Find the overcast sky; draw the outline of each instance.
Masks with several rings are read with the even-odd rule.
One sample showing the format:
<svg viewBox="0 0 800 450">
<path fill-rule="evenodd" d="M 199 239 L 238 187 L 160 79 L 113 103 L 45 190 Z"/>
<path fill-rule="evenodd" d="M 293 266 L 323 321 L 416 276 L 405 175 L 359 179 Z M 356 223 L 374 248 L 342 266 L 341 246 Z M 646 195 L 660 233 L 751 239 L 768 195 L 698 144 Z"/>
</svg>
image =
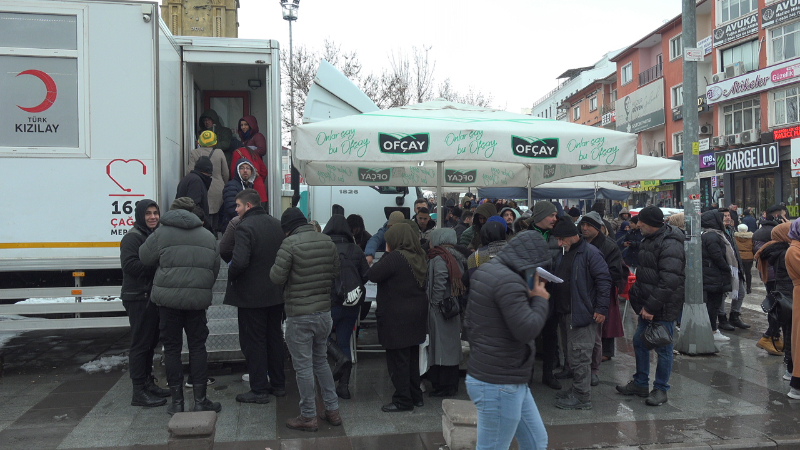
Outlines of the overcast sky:
<svg viewBox="0 0 800 450">
<path fill-rule="evenodd" d="M 325 38 L 334 41 L 345 51 L 356 50 L 366 72 L 378 72 L 387 65 L 390 51 L 403 51 L 410 54 L 413 46 L 431 46 L 431 57 L 436 63 L 434 76 L 438 82 L 449 77 L 457 90 L 464 91 L 471 86 L 494 96 L 493 106 L 518 113 L 557 86 L 556 76 L 571 68 L 594 65 L 608 51 L 627 47 L 681 12 L 681 0 L 406 0 L 400 1 L 378 0 L 300 0 L 298 19 L 293 25 L 294 48 L 300 45 L 322 49 Z M 278 39 L 282 48 L 289 48 L 288 22 L 282 20 L 280 0 L 241 0 L 239 38 Z"/>
</svg>

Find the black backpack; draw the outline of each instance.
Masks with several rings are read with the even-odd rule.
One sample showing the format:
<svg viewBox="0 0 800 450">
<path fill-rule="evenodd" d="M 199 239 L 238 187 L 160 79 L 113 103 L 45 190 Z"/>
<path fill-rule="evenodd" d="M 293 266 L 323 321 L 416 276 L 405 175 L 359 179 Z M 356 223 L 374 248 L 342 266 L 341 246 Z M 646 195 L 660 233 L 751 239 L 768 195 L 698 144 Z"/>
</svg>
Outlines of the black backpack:
<svg viewBox="0 0 800 450">
<path fill-rule="evenodd" d="M 358 306 L 366 295 L 366 292 L 361 279 L 356 262 L 352 254 L 352 246 L 349 253 L 340 252 L 340 276 L 333 281 L 333 304 L 336 306 Z"/>
</svg>

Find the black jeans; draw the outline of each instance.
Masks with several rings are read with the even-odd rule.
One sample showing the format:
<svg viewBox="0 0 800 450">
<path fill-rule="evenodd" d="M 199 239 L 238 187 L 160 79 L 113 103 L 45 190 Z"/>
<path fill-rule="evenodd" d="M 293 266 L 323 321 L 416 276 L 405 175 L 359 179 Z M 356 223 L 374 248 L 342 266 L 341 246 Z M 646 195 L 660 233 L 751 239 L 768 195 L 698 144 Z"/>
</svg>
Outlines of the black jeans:
<svg viewBox="0 0 800 450">
<path fill-rule="evenodd" d="M 238 308 L 239 341 L 242 351 L 245 357 L 252 391 L 258 394 L 265 394 L 269 392 L 270 385 L 275 388 L 283 389 L 285 385 L 283 333 L 281 327 L 284 305 L 281 304 L 263 308 Z"/>
<path fill-rule="evenodd" d="M 541 338 L 543 358 L 542 369 L 542 380 L 548 379 L 553 377 L 553 373 L 558 359 L 558 315 L 552 312 L 550 316 L 546 321 L 540 334 Z"/>
<path fill-rule="evenodd" d="M 711 325 L 712 331 L 717 331 L 717 324 L 718 314 L 722 314 L 721 308 L 723 304 L 725 296 L 725 293 L 705 292 L 706 296 L 706 304 L 709 317 Z"/>
<path fill-rule="evenodd" d="M 423 401 L 422 392 L 420 386 L 421 381 L 419 369 L 419 345 L 397 349 L 386 349 L 386 360 L 390 378 L 395 388 L 395 391 L 392 397 L 392 402 L 402 408 L 411 408 L 415 402 Z"/>
<path fill-rule="evenodd" d="M 128 315 L 131 332 L 131 341 L 129 355 L 129 367 L 130 377 L 134 385 L 140 385 L 145 384 L 148 377 L 152 373 L 154 352 L 159 339 L 159 307 L 148 299 L 140 301 L 123 301 L 123 305 Z"/>
<path fill-rule="evenodd" d="M 186 332 L 189 355 L 190 377 L 196 383 L 201 379 L 203 383 L 207 378 L 207 358 L 206 343 L 209 333 L 205 310 L 180 310 L 161 306 L 159 309 L 161 337 L 164 347 L 167 381 L 169 386 L 179 386 L 183 384 L 183 369 L 181 359 L 181 354 L 183 339 L 182 332 Z"/>
<path fill-rule="evenodd" d="M 457 365 L 448 366 L 438 365 L 432 365 L 426 374 L 426 378 L 431 382 L 434 391 L 441 390 L 457 390 L 459 383 L 459 366 Z"/>
<path fill-rule="evenodd" d="M 747 292 L 751 292 L 752 276 L 752 272 L 751 274 L 753 264 L 753 260 L 747 261 L 743 260 L 743 269 L 744 273 Z"/>
</svg>

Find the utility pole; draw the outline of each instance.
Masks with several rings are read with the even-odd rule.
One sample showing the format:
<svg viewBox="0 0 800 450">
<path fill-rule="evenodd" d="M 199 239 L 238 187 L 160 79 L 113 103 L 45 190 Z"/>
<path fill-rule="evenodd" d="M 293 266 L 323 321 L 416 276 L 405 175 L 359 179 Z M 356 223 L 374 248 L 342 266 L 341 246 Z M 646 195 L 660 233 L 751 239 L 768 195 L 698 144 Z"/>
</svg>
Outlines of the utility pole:
<svg viewBox="0 0 800 450">
<path fill-rule="evenodd" d="M 686 253 L 685 282 L 685 301 L 681 322 L 679 338 L 674 348 L 684 354 L 694 355 L 714 353 L 718 352 L 711 330 L 707 309 L 703 301 L 702 252 L 700 218 L 699 148 L 698 137 L 699 132 L 697 103 L 698 93 L 697 61 L 688 61 L 684 54 L 683 63 L 683 140 L 684 180 L 683 199 L 687 239 L 685 246 Z M 694 47 L 696 43 L 696 0 L 683 0 L 682 25 L 682 41 L 684 47 Z"/>
</svg>

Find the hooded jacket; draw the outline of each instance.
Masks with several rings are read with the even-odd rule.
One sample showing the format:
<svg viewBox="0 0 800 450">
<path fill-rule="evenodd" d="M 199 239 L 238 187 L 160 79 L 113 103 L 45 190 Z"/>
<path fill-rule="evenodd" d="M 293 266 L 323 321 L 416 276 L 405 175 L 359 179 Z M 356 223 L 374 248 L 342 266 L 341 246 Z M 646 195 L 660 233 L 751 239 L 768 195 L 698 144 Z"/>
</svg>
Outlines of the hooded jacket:
<svg viewBox="0 0 800 450">
<path fill-rule="evenodd" d="M 237 194 L 247 188 L 254 188 L 254 183 L 257 178 L 253 163 L 246 159 L 240 159 L 237 164 L 231 180 L 226 183 L 222 192 L 223 208 L 223 216 L 220 223 L 220 228 L 226 228 L 229 221 L 237 216 L 235 200 Z M 239 167 L 244 164 L 248 164 L 254 169 L 248 180 L 242 180 L 239 171 Z"/>
<path fill-rule="evenodd" d="M 235 234 L 233 255 L 229 265 L 227 286 L 224 300 L 224 304 L 242 308 L 262 308 L 277 305 L 283 303 L 282 287 L 271 282 L 269 275 L 270 269 L 275 263 L 277 252 L 284 239 L 284 235 L 281 229 L 280 221 L 271 216 L 260 206 L 254 206 L 244 214 L 240 222 L 235 229 Z"/>
<path fill-rule="evenodd" d="M 212 108 L 202 113 L 198 120 L 199 129 L 198 135 L 206 129 L 204 125 L 204 118 L 209 118 L 214 122 L 210 130 L 214 132 L 217 136 L 217 148 L 221 149 L 226 152 L 231 151 L 232 133 L 230 129 L 222 125 L 218 115 Z"/>
<path fill-rule="evenodd" d="M 193 170 L 183 178 L 178 185 L 175 198 L 188 197 L 194 201 L 195 205 L 201 208 L 205 215 L 203 225 L 209 230 L 211 230 L 211 221 L 208 198 L 208 191 L 212 181 L 211 177 L 196 170 Z"/>
<path fill-rule="evenodd" d="M 685 298 L 684 293 L 685 269 L 684 233 L 679 229 L 670 225 L 664 225 L 654 233 L 643 236 L 640 246 L 639 263 L 636 275 L 636 281 L 630 290 L 629 295 L 632 308 L 638 315 L 643 307 L 648 313 L 653 314 L 656 321 L 674 321 L 678 319 L 682 310 Z"/>
<path fill-rule="evenodd" d="M 241 118 L 237 124 L 237 132 L 243 147 L 255 147 L 254 151 L 261 157 L 265 156 L 266 152 L 266 140 L 263 134 L 260 134 L 257 120 L 254 116 L 248 115 Z M 243 133 L 239 125 L 241 121 L 247 122 L 250 128 L 247 133 Z"/>
<path fill-rule="evenodd" d="M 749 232 L 735 232 L 734 236 L 742 261 L 752 261 L 754 256 L 753 245 L 753 233 L 748 231 Z"/>
<path fill-rule="evenodd" d="M 369 265 L 366 260 L 364 253 L 358 245 L 354 243 L 354 239 L 351 232 L 350 227 L 345 217 L 339 214 L 334 214 L 326 224 L 322 234 L 328 235 L 336 247 L 337 251 L 340 255 L 344 254 L 355 266 L 361 279 L 361 283 L 364 284 L 368 281 L 367 273 L 369 269 Z M 334 298 L 334 293 L 332 290 L 331 295 L 331 301 L 338 300 Z"/>
<path fill-rule="evenodd" d="M 159 228 L 151 235 L 139 249 L 139 256 L 143 264 L 150 266 L 157 266 L 152 292 L 151 300 L 157 305 L 182 310 L 203 310 L 212 304 L 212 288 L 216 280 L 220 267 L 219 251 L 215 237 L 202 227 L 202 223 L 196 215 L 186 210 L 176 209 L 169 211 L 162 216 Z"/>
<path fill-rule="evenodd" d="M 483 382 L 494 384 L 526 384 L 530 381 L 536 352 L 534 341 L 541 331 L 548 316 L 548 301 L 541 297 L 528 297 L 528 286 L 526 280 L 526 271 L 547 264 L 551 259 L 547 244 L 540 234 L 527 231 L 519 234 L 514 241 L 515 245 L 506 246 L 499 254 L 488 263 L 480 266 L 470 280 L 470 290 L 466 318 L 470 347 L 468 374 Z"/>
<path fill-rule="evenodd" d="M 759 228 L 754 232 L 752 237 L 753 243 L 753 252 L 757 252 L 763 245 L 771 240 L 771 233 L 773 228 L 779 224 L 778 222 L 768 215 L 766 220 L 763 219 L 759 221 Z"/>
<path fill-rule="evenodd" d="M 155 201 L 148 199 L 143 199 L 137 202 L 135 209 L 135 224 L 123 237 L 120 243 L 120 259 L 123 276 L 121 291 L 121 300 L 126 301 L 145 301 L 149 300 L 156 271 L 155 267 L 144 265 L 139 258 L 139 248 L 153 232 L 147 226 L 145 220 L 145 212 L 151 206 L 159 207 Z"/>
<path fill-rule="evenodd" d="M 472 225 L 462 233 L 459 242 L 460 245 L 467 246 L 474 250 L 481 247 L 480 234 L 480 229 L 482 226 L 477 216 L 480 215 L 488 220 L 489 217 L 497 215 L 496 207 L 491 203 L 487 202 L 478 206 L 473 217 Z"/>
<path fill-rule="evenodd" d="M 199 147 L 190 150 L 189 161 L 187 168 L 187 173 L 191 172 L 199 158 L 203 156 L 208 156 L 213 165 L 213 171 L 211 175 L 211 183 L 208 192 L 209 214 L 217 214 L 222 206 L 222 194 L 224 185 L 231 178 L 226 158 L 222 150 L 215 148 Z"/>
<path fill-rule="evenodd" d="M 594 323 L 594 313 L 599 313 L 608 318 L 608 311 L 611 298 L 612 280 L 607 263 L 602 254 L 597 248 L 581 237 L 577 246 L 569 251 L 577 252 L 573 260 L 571 279 L 564 281 L 572 284 L 570 286 L 572 327 L 583 327 Z M 562 262 L 563 255 L 559 255 L 555 262 L 555 271 Z"/>
<path fill-rule="evenodd" d="M 611 221 L 612 229 L 607 230 L 610 236 L 615 236 L 621 225 L 623 221 L 627 221 L 630 220 L 630 211 L 626 208 L 622 208 L 616 218 Z M 622 214 L 628 214 L 628 219 L 621 218 Z"/>
<path fill-rule="evenodd" d="M 231 179 L 233 179 L 233 173 L 237 172 L 237 165 L 242 159 L 246 159 L 250 162 L 254 169 L 254 174 L 256 177 L 253 181 L 253 187 L 259 194 L 262 202 L 267 202 L 268 197 L 267 195 L 265 181 L 268 174 L 266 166 L 263 161 L 263 160 L 256 152 L 244 147 L 232 150 L 230 168 L 232 174 Z"/>
<path fill-rule="evenodd" d="M 703 278 L 703 290 L 709 292 L 715 293 L 728 292 L 732 291 L 731 275 L 731 271 L 726 258 L 726 243 L 720 235 L 712 231 L 704 231 L 701 236 L 702 250 Z M 701 215 L 701 227 L 705 229 L 721 230 L 724 234 L 723 214 L 716 210 L 712 210 L 706 212 Z M 639 257 L 641 261 L 643 256 L 640 251 Z"/>
<path fill-rule="evenodd" d="M 330 300 L 332 281 L 340 274 L 340 261 L 336 247 L 329 237 L 321 233 L 316 232 L 313 226 L 306 224 L 294 228 L 282 242 L 274 264 L 270 271 L 270 278 L 273 283 L 284 287 L 285 313 L 289 317 L 329 311 L 331 306 Z"/>
</svg>

